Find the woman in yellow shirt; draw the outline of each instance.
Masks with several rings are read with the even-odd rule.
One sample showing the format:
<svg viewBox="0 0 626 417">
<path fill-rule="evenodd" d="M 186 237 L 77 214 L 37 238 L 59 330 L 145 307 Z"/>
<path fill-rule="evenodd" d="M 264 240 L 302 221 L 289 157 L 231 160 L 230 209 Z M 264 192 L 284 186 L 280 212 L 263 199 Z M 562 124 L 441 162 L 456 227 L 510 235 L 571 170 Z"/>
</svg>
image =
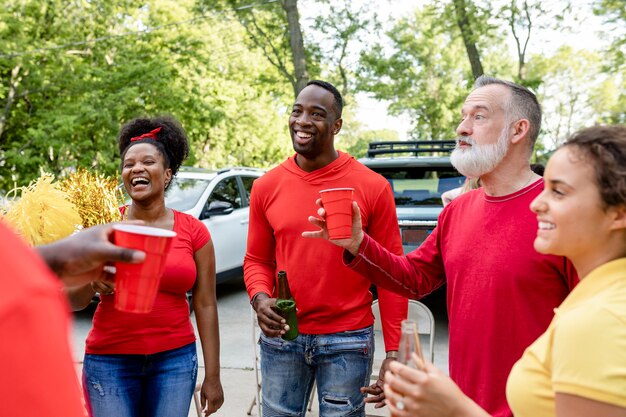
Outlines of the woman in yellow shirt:
<svg viewBox="0 0 626 417">
<path fill-rule="evenodd" d="M 528 348 L 512 370 L 507 383 L 507 398 L 515 417 L 626 417 L 626 126 L 597 126 L 583 130 L 572 137 L 551 157 L 544 174 L 545 189 L 531 204 L 531 210 L 537 214 L 538 228 L 534 246 L 538 252 L 569 257 L 577 269 L 581 282 L 555 311 L 555 316 L 547 331 Z M 385 392 L 392 414 L 398 417 L 428 416 L 465 417 L 481 417 L 489 415 L 461 392 L 447 376 L 428 363 L 417 370 L 394 362 L 386 378 Z"/>
</svg>

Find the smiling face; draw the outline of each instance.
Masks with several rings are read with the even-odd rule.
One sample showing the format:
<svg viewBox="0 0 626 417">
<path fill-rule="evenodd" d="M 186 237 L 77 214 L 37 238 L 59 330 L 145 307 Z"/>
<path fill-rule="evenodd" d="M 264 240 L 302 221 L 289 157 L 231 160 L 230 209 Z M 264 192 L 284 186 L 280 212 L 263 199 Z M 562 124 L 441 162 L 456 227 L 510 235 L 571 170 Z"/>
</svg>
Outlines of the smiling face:
<svg viewBox="0 0 626 417">
<path fill-rule="evenodd" d="M 537 215 L 538 225 L 537 237 L 534 242 L 534 248 L 540 253 L 566 256 L 572 260 L 588 258 L 601 251 L 608 240 L 614 218 L 611 208 L 605 210 L 600 194 L 594 169 L 588 159 L 582 158 L 575 147 L 567 146 L 558 150 L 550 159 L 544 173 L 545 189 L 531 204 L 530 208 Z"/>
<path fill-rule="evenodd" d="M 464 104 L 462 110 L 462 119 L 457 129 L 457 146 L 451 155 L 451 161 L 455 168 L 464 175 L 475 178 L 493 171 L 504 158 L 508 151 L 510 142 L 510 127 L 506 119 L 506 106 L 511 94 L 507 87 L 500 85 L 487 85 L 471 92 Z"/>
<path fill-rule="evenodd" d="M 289 121 L 289 128 L 294 150 L 307 160 L 313 160 L 320 156 L 335 154 L 334 145 L 334 137 L 341 128 L 342 119 L 336 117 L 333 94 L 318 85 L 309 85 L 300 92 L 293 106 Z"/>
<path fill-rule="evenodd" d="M 164 198 L 165 187 L 171 180 L 171 169 L 165 167 L 166 163 L 164 157 L 161 153 L 155 146 L 148 143 L 139 143 L 129 147 L 124 155 L 122 165 L 122 179 L 126 190 L 130 197 L 135 201 L 143 201 L 154 198 Z"/>
</svg>

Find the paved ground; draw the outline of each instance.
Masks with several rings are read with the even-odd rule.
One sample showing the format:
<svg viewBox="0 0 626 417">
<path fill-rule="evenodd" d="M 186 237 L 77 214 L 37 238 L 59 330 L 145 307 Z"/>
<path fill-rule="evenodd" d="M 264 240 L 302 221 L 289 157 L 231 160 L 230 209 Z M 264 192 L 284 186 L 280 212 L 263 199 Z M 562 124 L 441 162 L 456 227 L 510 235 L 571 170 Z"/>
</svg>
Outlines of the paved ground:
<svg viewBox="0 0 626 417">
<path fill-rule="evenodd" d="M 253 342 L 250 309 L 246 293 L 241 279 L 236 281 L 218 286 L 218 295 L 221 345 L 221 375 L 225 396 L 224 406 L 213 416 L 220 417 L 244 417 L 254 397 L 256 381 L 253 366 Z M 436 327 L 435 354 L 435 364 L 441 369 L 447 371 L 448 359 L 447 318 L 445 314 L 445 301 L 442 293 L 437 293 L 422 301 L 428 305 L 435 315 Z M 93 308 L 76 313 L 73 335 L 74 356 L 79 370 L 84 352 L 84 342 L 91 325 Z M 368 406 L 368 414 L 384 416 L 388 416 L 387 409 L 374 410 L 372 406 Z M 314 399 L 312 411 L 306 415 L 313 417 L 319 416 L 317 404 L 317 399 Z M 204 364 L 201 359 L 199 380 L 203 376 Z M 196 416 L 195 408 L 192 404 L 189 415 L 191 417 Z M 258 416 L 257 408 L 253 406 L 251 415 Z M 195 326 L 195 317 L 191 317 Z"/>
</svg>

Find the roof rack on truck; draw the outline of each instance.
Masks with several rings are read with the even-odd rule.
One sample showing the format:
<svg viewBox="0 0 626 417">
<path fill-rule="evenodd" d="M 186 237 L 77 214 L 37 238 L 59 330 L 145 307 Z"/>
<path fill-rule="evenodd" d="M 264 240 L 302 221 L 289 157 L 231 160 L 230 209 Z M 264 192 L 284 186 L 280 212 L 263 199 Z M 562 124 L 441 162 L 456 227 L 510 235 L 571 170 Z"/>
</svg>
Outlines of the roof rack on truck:
<svg viewBox="0 0 626 417">
<path fill-rule="evenodd" d="M 455 140 L 419 140 L 415 141 L 382 141 L 370 142 L 368 147 L 367 156 L 371 158 L 382 155 L 406 153 L 418 156 L 418 154 L 426 154 L 441 153 L 448 154 L 455 148 L 456 142 Z"/>
</svg>

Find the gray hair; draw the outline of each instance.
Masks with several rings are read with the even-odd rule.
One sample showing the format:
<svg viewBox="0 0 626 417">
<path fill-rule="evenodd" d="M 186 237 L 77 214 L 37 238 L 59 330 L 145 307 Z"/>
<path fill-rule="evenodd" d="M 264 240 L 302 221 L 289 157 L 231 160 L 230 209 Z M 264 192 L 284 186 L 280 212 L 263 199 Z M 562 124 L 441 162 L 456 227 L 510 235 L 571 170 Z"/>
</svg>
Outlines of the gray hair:
<svg viewBox="0 0 626 417">
<path fill-rule="evenodd" d="M 530 139 L 530 146 L 532 151 L 535 144 L 541 127 L 542 113 L 541 107 L 535 94 L 525 87 L 509 81 L 483 75 L 475 80 L 473 90 L 489 85 L 502 85 L 508 88 L 511 93 L 511 97 L 505 105 L 506 118 L 509 123 L 521 119 L 527 119 L 529 122 L 529 128 L 528 135 Z"/>
</svg>

